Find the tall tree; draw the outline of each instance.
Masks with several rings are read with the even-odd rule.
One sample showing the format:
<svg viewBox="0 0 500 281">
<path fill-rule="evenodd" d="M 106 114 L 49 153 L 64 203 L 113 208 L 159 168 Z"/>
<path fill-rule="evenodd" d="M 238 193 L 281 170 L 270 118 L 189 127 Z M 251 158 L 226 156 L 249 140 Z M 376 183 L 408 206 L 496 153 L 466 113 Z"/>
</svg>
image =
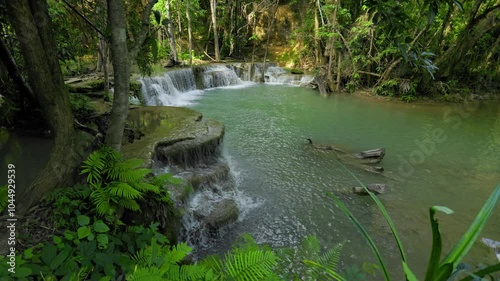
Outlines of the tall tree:
<svg viewBox="0 0 500 281">
<path fill-rule="evenodd" d="M 127 21 L 125 13 L 124 0 L 108 0 L 108 11 L 109 27 L 111 31 L 111 39 L 112 61 L 114 72 L 114 80 L 115 84 L 114 91 L 114 100 L 109 123 L 105 139 L 105 143 L 110 147 L 117 151 L 121 150 L 122 141 L 125 124 L 128 113 L 130 81 L 130 62 L 136 59 L 142 45 L 148 36 L 150 23 L 149 17 L 153 6 L 159 0 L 149 0 L 144 8 L 141 19 L 141 29 L 134 36 L 134 44 L 130 49 L 127 49 Z"/>
<path fill-rule="evenodd" d="M 18 205 L 18 215 L 22 215 L 45 194 L 58 186 L 67 186 L 72 184 L 75 170 L 80 161 L 76 152 L 77 148 L 75 134 L 73 127 L 73 116 L 70 108 L 69 97 L 67 93 L 57 55 L 56 44 L 52 32 L 51 22 L 48 11 L 46 0 L 20 0 L 16 1 L 6 1 L 9 15 L 12 25 L 15 29 L 20 48 L 25 61 L 29 84 L 40 106 L 44 118 L 54 138 L 54 146 L 47 164 L 35 180 L 20 197 L 17 201 L 23 203 Z"/>
<path fill-rule="evenodd" d="M 193 50 L 192 33 L 191 19 L 190 6 L 190 0 L 186 0 L 186 16 L 188 24 L 188 31 L 189 57 L 189 65 L 192 65 L 193 60 L 192 55 Z"/>
<path fill-rule="evenodd" d="M 170 59 L 177 61 L 178 59 L 175 38 L 175 32 L 174 25 L 172 19 L 171 4 L 171 0 L 166 0 L 165 5 L 166 10 L 167 24 L 168 36 L 170 48 Z"/>
<path fill-rule="evenodd" d="M 220 60 L 219 41 L 218 37 L 217 24 L 217 13 L 216 15 L 217 7 L 217 0 L 210 0 L 211 13 L 211 17 L 213 26 L 214 40 L 215 58 L 216 62 L 219 62 Z"/>
</svg>

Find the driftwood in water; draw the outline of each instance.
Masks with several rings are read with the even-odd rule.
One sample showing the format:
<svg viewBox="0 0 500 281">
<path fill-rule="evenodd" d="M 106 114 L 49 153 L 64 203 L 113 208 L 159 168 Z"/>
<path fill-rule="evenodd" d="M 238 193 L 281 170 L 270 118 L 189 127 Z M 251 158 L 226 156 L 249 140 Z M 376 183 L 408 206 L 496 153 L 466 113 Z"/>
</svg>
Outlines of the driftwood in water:
<svg viewBox="0 0 500 281">
<path fill-rule="evenodd" d="M 376 195 L 385 193 L 387 189 L 387 184 L 384 184 L 377 183 L 373 184 L 369 184 L 365 186 L 368 190 Z M 353 193 L 360 195 L 368 195 L 368 193 L 365 188 L 357 186 L 359 187 L 353 187 Z"/>
<path fill-rule="evenodd" d="M 369 164 L 377 163 L 381 162 L 385 155 L 385 148 L 377 148 L 375 149 L 374 149 L 363 151 L 354 155 L 357 159 L 362 159 L 364 163 L 371 163 Z"/>
<path fill-rule="evenodd" d="M 332 145 L 323 145 L 315 144 L 309 137 L 307 140 L 312 147 L 316 149 L 328 152 L 330 151 L 335 152 L 339 159 L 343 162 L 347 164 L 368 172 L 379 174 L 383 175 L 384 168 L 380 166 L 373 166 L 368 164 L 379 163 L 385 155 L 385 149 L 381 148 L 366 150 L 358 153 L 352 154 L 345 151 Z"/>
</svg>

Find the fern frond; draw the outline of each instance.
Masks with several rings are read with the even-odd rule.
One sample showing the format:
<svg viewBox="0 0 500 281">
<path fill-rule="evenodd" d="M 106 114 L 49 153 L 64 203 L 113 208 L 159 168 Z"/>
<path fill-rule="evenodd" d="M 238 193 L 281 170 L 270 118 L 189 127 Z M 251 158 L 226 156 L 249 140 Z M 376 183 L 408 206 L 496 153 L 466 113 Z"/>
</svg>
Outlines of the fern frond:
<svg viewBox="0 0 500 281">
<path fill-rule="evenodd" d="M 152 192 L 158 194 L 160 193 L 160 190 L 158 186 L 144 182 L 129 182 L 130 185 L 135 189 L 141 192 Z"/>
<path fill-rule="evenodd" d="M 126 198 L 121 198 L 117 201 L 117 205 L 126 209 L 128 209 L 132 211 L 140 211 L 140 206 L 134 199 Z"/>
<path fill-rule="evenodd" d="M 303 239 L 301 244 L 303 245 L 299 251 L 299 256 L 303 259 L 318 260 L 321 249 L 321 247 L 318 239 L 316 236 L 310 235 Z"/>
<path fill-rule="evenodd" d="M 115 196 L 120 198 L 135 199 L 142 198 L 142 193 L 131 186 L 129 184 L 121 182 L 114 182 L 108 187 L 107 191 L 110 195 Z"/>
<path fill-rule="evenodd" d="M 135 169 L 143 164 L 143 160 L 139 159 L 131 159 L 123 161 L 117 161 L 114 165 L 110 165 L 110 167 L 106 170 L 107 174 L 107 180 L 112 180 L 129 181 L 124 178 L 130 177 L 130 173 L 132 173 L 136 171 L 143 170 L 147 171 L 143 177 L 152 171 L 149 169 Z M 139 179 L 133 180 L 135 181 Z"/>
<path fill-rule="evenodd" d="M 340 243 L 329 249 L 324 253 L 320 256 L 319 260 L 318 260 L 320 264 L 333 271 L 337 271 L 337 267 L 340 261 L 340 255 L 343 247 L 343 243 Z"/>
<path fill-rule="evenodd" d="M 172 174 L 166 173 L 154 177 L 152 178 L 151 183 L 157 186 L 161 186 L 161 187 L 168 184 L 179 185 L 183 184 L 184 182 L 184 180 L 180 178 L 174 177 Z"/>
<path fill-rule="evenodd" d="M 254 250 L 252 251 L 242 251 L 227 255 L 224 264 L 228 274 L 236 280 L 261 280 L 272 274 L 272 269 L 277 263 L 275 254 L 271 251 Z"/>
<path fill-rule="evenodd" d="M 203 280 L 208 269 L 204 266 L 199 264 L 194 264 L 194 265 L 172 266 L 171 266 L 167 276 L 171 280 L 185 281 L 194 280 Z"/>
<path fill-rule="evenodd" d="M 146 267 L 144 268 L 139 268 L 134 271 L 134 273 L 127 275 L 126 280 L 131 281 L 160 281 L 164 280 L 163 275 L 165 274 L 159 268 L 155 267 Z"/>
<path fill-rule="evenodd" d="M 90 185 L 91 184 L 101 181 L 101 175 L 106 166 L 105 155 L 100 151 L 93 151 L 83 163 L 85 164 L 82 166 L 83 170 L 79 173 L 82 174 L 88 174 L 87 177 L 87 181 Z"/>
<path fill-rule="evenodd" d="M 192 250 L 185 242 L 172 246 L 171 250 L 166 253 L 164 262 L 164 266 L 170 265 L 174 265 L 182 261 Z"/>
<path fill-rule="evenodd" d="M 90 198 L 93 204 L 96 206 L 96 210 L 98 214 L 102 216 L 107 215 L 111 215 L 117 210 L 111 205 L 110 200 L 111 202 L 111 197 L 108 193 L 101 189 L 96 189 L 91 193 Z"/>
<path fill-rule="evenodd" d="M 211 255 L 206 257 L 199 263 L 202 265 L 206 267 L 211 269 L 216 278 L 213 279 L 217 280 L 222 279 L 223 273 L 223 262 L 220 256 L 218 255 Z"/>
</svg>

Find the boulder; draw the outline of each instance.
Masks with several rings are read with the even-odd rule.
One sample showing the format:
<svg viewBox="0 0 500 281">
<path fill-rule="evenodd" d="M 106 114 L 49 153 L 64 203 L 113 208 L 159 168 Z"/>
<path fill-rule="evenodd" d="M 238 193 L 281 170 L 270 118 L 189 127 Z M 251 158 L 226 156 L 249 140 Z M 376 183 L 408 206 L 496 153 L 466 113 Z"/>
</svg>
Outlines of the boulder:
<svg viewBox="0 0 500 281">
<path fill-rule="evenodd" d="M 384 184 L 377 183 L 373 184 L 369 184 L 365 186 L 368 190 L 376 195 L 385 193 L 387 188 L 387 184 Z M 353 193 L 360 195 L 368 195 L 367 191 L 362 187 L 354 187 L 353 189 Z"/>
<path fill-rule="evenodd" d="M 228 224 L 233 222 L 237 220 L 239 215 L 239 210 L 237 204 L 234 199 L 226 198 L 214 203 L 213 202 L 211 210 L 208 214 L 197 214 L 203 216 L 200 220 L 210 227 L 214 227 L 217 228 Z"/>
</svg>

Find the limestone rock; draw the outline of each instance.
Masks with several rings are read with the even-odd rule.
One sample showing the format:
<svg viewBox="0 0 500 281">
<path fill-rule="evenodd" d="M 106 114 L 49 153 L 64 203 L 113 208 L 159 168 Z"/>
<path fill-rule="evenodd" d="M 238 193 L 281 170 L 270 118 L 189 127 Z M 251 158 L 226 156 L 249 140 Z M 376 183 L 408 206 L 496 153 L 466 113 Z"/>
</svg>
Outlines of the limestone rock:
<svg viewBox="0 0 500 281">
<path fill-rule="evenodd" d="M 376 195 L 385 193 L 387 188 L 387 184 L 384 184 L 377 183 L 373 184 L 370 184 L 366 185 L 366 188 L 370 191 Z M 354 187 L 353 189 L 353 193 L 360 195 L 369 195 L 363 187 Z"/>
</svg>

